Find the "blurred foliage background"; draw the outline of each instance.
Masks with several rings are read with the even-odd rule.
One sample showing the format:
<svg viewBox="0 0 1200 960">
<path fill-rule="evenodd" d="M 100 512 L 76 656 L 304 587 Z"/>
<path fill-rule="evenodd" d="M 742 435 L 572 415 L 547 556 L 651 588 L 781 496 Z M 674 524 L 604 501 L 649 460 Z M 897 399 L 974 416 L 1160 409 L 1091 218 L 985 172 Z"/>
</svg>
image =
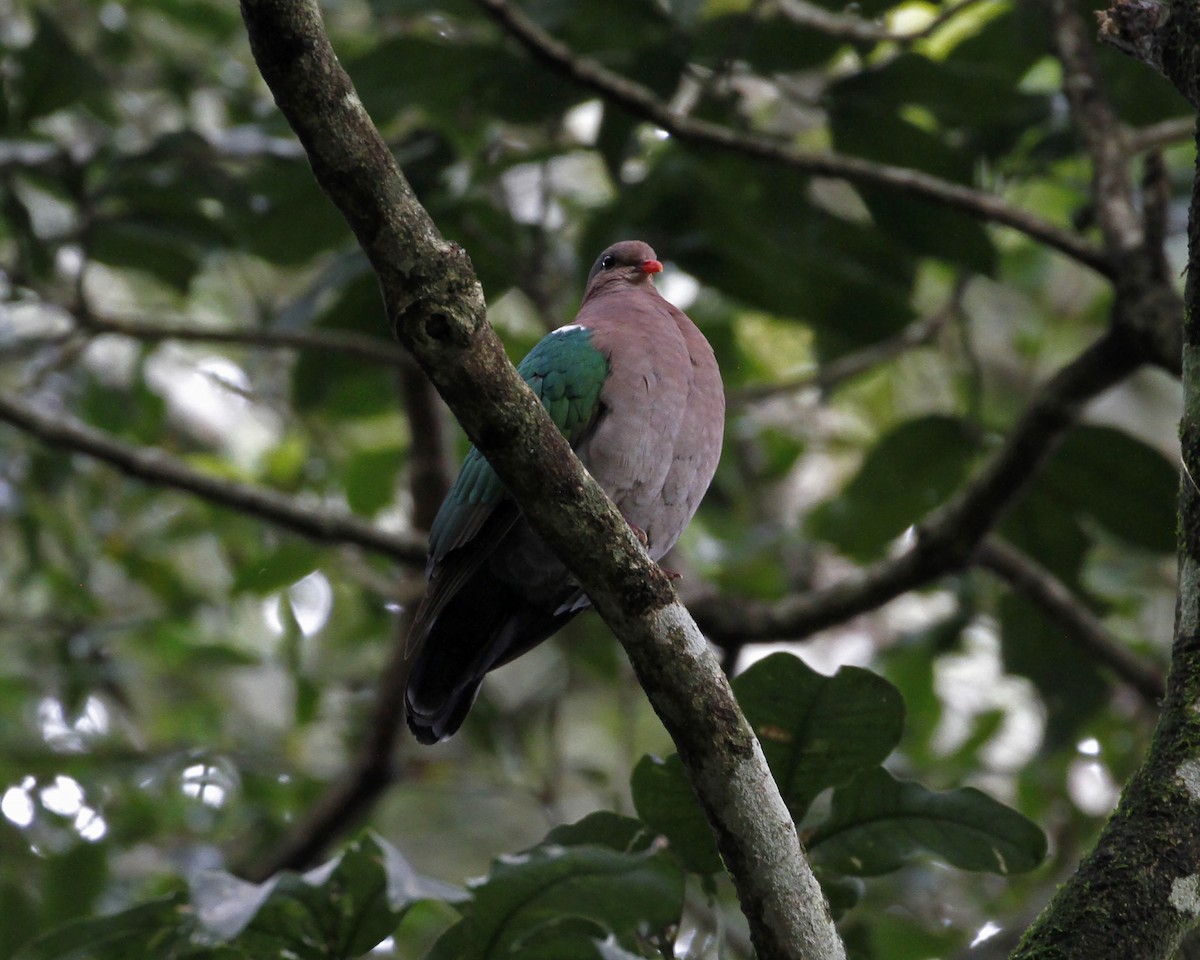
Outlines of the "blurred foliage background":
<svg viewBox="0 0 1200 960">
<path fill-rule="evenodd" d="M 0 9 L 0 575 L 0 959 L 57 925 L 173 894 L 206 868 L 259 877 L 380 741 L 377 688 L 421 584 L 420 531 L 466 444 L 390 342 L 374 279 L 257 76 L 235 7 L 221 0 L 14 0 Z M 687 146 L 532 60 L 470 0 L 335 0 L 324 7 L 332 39 L 363 100 L 440 230 L 468 249 L 513 359 L 573 315 L 591 259 L 613 239 L 646 238 L 668 265 L 659 288 L 698 322 L 716 349 L 730 398 L 725 453 L 714 487 L 673 558 L 685 599 L 773 602 L 850 577 L 859 566 L 904 550 L 913 524 L 960 489 L 1007 435 L 1033 391 L 1104 330 L 1113 291 L 1103 275 L 1015 230 L 902 190 L 810 175 L 733 152 Z M 971 186 L 1094 240 L 1089 164 L 1073 136 L 1041 9 L 1006 0 L 811 5 L 799 0 L 526 0 L 521 9 L 576 52 L 642 84 L 681 114 L 818 151 L 829 149 Z M 783 648 L 826 675 L 845 665 L 869 666 L 902 694 L 906 715 L 887 769 L 941 791 L 970 785 L 1019 810 L 1047 832 L 1050 854 L 1039 870 L 1012 877 L 958 871 L 918 851 L 885 877 L 852 883 L 841 925 L 854 956 L 896 960 L 984 953 L 1024 927 L 1089 843 L 1143 751 L 1155 716 L 1154 698 L 1084 650 L 1031 590 L 972 566 L 810 638 L 725 644 L 731 674 Z M 506 855 L 598 809 L 633 815 L 629 781 L 642 756 L 672 749 L 605 627 L 591 615 L 491 679 L 461 734 L 432 750 L 384 737 L 387 788 L 337 818 L 317 847 L 365 821 L 424 876 L 460 886 Z M 1004 519 L 998 532 L 1118 645 L 1154 672 L 1165 667 L 1173 618 L 1177 381 L 1145 369 L 1101 397 Z M 1096 53 L 1123 125 L 1135 177 L 1149 154 L 1165 161 L 1168 259 L 1179 273 L 1193 154 L 1188 109 L 1161 78 L 1103 48 Z M 682 935 L 657 955 L 745 956 L 747 948 L 727 882 L 689 875 Z M 351 514 L 409 548 L 404 561 L 338 530 L 319 543 L 281 527 L 244 491 L 263 487 L 310 517 Z M 372 954 L 419 957 L 456 916 L 437 885 Z M 80 437 L 145 458 L 122 472 Z M 233 492 L 219 506 L 189 476 Z M 165 456 L 185 470 L 183 484 L 160 475 Z"/>
</svg>

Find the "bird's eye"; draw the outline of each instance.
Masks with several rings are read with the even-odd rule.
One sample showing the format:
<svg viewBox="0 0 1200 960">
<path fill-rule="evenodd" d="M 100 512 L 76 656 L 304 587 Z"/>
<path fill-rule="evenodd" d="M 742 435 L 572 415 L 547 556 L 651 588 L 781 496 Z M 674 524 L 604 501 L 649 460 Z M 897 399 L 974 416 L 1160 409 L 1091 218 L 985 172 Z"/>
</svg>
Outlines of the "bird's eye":
<svg viewBox="0 0 1200 960">
<path fill-rule="evenodd" d="M 612 268 L 616 264 L 616 260 L 615 256 L 611 254 L 604 255 L 600 262 L 601 268 L 605 270 Z"/>
</svg>

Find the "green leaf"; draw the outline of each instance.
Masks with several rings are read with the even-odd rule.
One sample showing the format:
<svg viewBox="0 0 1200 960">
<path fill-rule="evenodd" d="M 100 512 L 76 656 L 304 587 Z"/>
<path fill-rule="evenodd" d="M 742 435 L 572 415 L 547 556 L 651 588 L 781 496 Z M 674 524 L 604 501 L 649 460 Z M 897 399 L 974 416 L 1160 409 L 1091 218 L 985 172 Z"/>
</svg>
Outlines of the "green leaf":
<svg viewBox="0 0 1200 960">
<path fill-rule="evenodd" d="M 859 878 L 826 875 L 822 872 L 818 877 L 823 892 L 829 904 L 831 914 L 835 920 L 840 919 L 861 900 L 864 890 L 863 882 Z"/>
<path fill-rule="evenodd" d="M 394 847 L 370 831 L 365 833 L 332 860 L 300 876 L 286 871 L 261 884 L 248 883 L 223 872 L 204 872 L 190 884 L 198 935 L 211 944 L 234 944 L 252 956 L 288 955 L 315 960 L 355 959 L 373 948 L 393 930 L 410 906 L 421 899 L 437 899 L 454 902 L 466 897 L 459 889 L 418 875 Z"/>
<path fill-rule="evenodd" d="M 419 107 L 428 122 L 447 136 L 467 145 L 472 141 L 467 136 L 499 119 L 519 123 L 532 123 L 557 116 L 584 97 L 583 91 L 503 47 L 491 44 L 457 42 L 411 35 L 387 38 L 365 53 L 345 58 L 345 64 L 368 111 L 384 127 L 398 114 Z"/>
<path fill-rule="evenodd" d="M 231 589 L 233 593 L 244 592 L 266 594 L 290 585 L 312 572 L 317 566 L 317 549 L 309 544 L 290 542 L 284 546 L 271 551 L 251 560 L 245 560 L 240 563 Z"/>
<path fill-rule="evenodd" d="M 481 960 L 519 955 L 523 957 L 563 957 L 595 955 L 594 941 L 611 935 L 620 946 L 632 950 L 647 932 L 664 931 L 678 923 L 682 908 L 683 874 L 665 851 L 620 852 L 605 846 L 547 844 L 495 861 L 488 877 L 473 889 L 474 898 L 462 922 L 451 928 L 439 941 L 430 957 Z"/>
<path fill-rule="evenodd" d="M 231 34 L 245 29 L 236 11 L 219 0 L 139 0 L 141 5 L 151 8 L 155 15 L 169 18 L 188 30 L 201 34 L 216 41 L 227 40 Z"/>
<path fill-rule="evenodd" d="M 293 399 L 298 410 L 308 413 L 317 412 L 335 418 L 350 418 L 367 417 L 394 410 L 396 405 L 394 380 L 390 371 L 381 365 L 365 370 L 360 360 L 344 353 L 325 353 L 309 350 L 300 355 L 293 372 Z"/>
<path fill-rule="evenodd" d="M 879 556 L 890 542 L 953 494 L 969 474 L 979 448 L 965 424 L 956 418 L 932 415 L 902 423 L 881 438 L 868 454 L 856 475 L 837 497 L 820 505 L 809 515 L 810 530 L 855 560 L 866 561 Z"/>
<path fill-rule="evenodd" d="M 348 504 L 355 513 L 371 517 L 394 500 L 396 493 L 396 476 L 403 461 L 402 451 L 397 447 L 357 451 L 352 455 L 343 472 L 343 481 Z"/>
<path fill-rule="evenodd" d="M 77 842 L 62 852 L 48 857 L 45 864 L 45 877 L 43 883 L 44 922 L 49 926 L 55 926 L 89 913 L 102 892 L 109 875 L 108 850 L 103 843 Z"/>
<path fill-rule="evenodd" d="M 188 952 L 171 952 L 186 947 L 187 937 L 179 933 L 189 923 L 190 909 L 184 902 L 181 894 L 142 903 L 121 912 L 98 918 L 77 920 L 43 935 L 18 952 L 15 960 L 128 960 L 132 957 L 169 956 L 186 956 Z"/>
<path fill-rule="evenodd" d="M 96 260 L 114 267 L 130 269 L 147 273 L 179 291 L 187 289 L 200 264 L 200 253 L 189 243 L 165 225 L 154 225 L 133 221 L 122 222 L 110 221 L 95 225 L 90 238 L 89 252 Z"/>
<path fill-rule="evenodd" d="M 14 956 L 18 947 L 30 940 L 39 930 L 40 913 L 39 907 L 32 894 L 25 886 L 23 877 L 11 879 L 5 877 L 0 879 L 0 957 L 7 958 Z"/>
<path fill-rule="evenodd" d="M 923 853 L 930 853 L 961 869 L 1006 874 L 1025 872 L 1041 864 L 1046 852 L 1046 837 L 1039 828 L 1021 814 L 971 787 L 936 793 L 916 783 L 896 780 L 885 770 L 879 767 L 834 790 L 831 814 L 811 838 L 807 847 L 824 867 L 850 875 L 871 876 L 892 872 Z"/>
<path fill-rule="evenodd" d="M 87 381 L 80 401 L 80 412 L 85 420 L 100 429 L 148 444 L 153 444 L 160 439 L 166 412 L 166 402 L 150 389 L 140 369 L 130 388 L 121 392 L 105 387 L 92 378 Z"/>
<path fill-rule="evenodd" d="M 249 252 L 281 265 L 299 265 L 326 251 L 343 248 L 350 244 L 352 237 L 338 211 L 318 187 L 304 158 L 260 158 L 248 176 L 238 182 L 240 196 L 228 209 L 231 229 L 236 230 L 240 246 Z M 376 291 L 375 303 L 382 328 L 382 312 Z"/>
<path fill-rule="evenodd" d="M 1068 435 L 1048 465 L 1039 487 L 1093 520 L 1111 533 L 1133 545 L 1158 553 L 1173 553 L 1175 549 L 1175 508 L 1179 481 L 1176 467 L 1159 451 L 1115 428 L 1085 425 L 1077 428 Z"/>
<path fill-rule="evenodd" d="M 1003 537 L 1036 559 L 1072 588 L 1079 589 L 1082 566 L 1094 539 L 1083 528 L 1081 513 L 1075 505 L 1073 491 L 1063 490 L 1048 480 L 1047 476 L 1053 468 L 1053 460 L 1035 480 L 1031 490 L 1016 503 L 1000 524 L 999 531 Z"/>
<path fill-rule="evenodd" d="M 671 849 L 689 871 L 702 874 L 717 873 L 724 868 L 709 824 L 685 775 L 682 761 L 676 753 L 662 760 L 649 755 L 643 756 L 634 769 L 631 779 L 631 788 L 634 805 L 639 817 L 650 827 L 667 838 Z"/>
<path fill-rule="evenodd" d="M 644 852 L 653 844 L 654 836 L 645 823 L 633 818 L 607 811 L 597 811 L 572 824 L 562 824 L 552 829 L 543 840 L 543 844 L 555 844 L 563 846 L 602 846 L 618 852 Z"/>
<path fill-rule="evenodd" d="M 735 678 L 732 685 L 743 712 L 761 742 L 766 758 L 794 817 L 799 820 L 818 793 L 828 787 L 845 783 L 861 771 L 875 767 L 895 748 L 903 731 L 904 705 L 901 695 L 889 682 L 866 669 L 846 665 L 831 677 L 819 674 L 794 655 L 779 652 L 766 657 Z"/>
<path fill-rule="evenodd" d="M 754 70 L 763 73 L 793 71 L 811 67 L 829 58 L 841 46 L 836 39 L 820 31 L 801 25 L 782 15 L 762 16 L 754 12 L 724 14 L 704 20 L 692 34 L 691 59 L 711 68 L 719 68 L 736 49 L 736 58 L 748 62 Z"/>
<path fill-rule="evenodd" d="M 65 33 L 45 11 L 34 6 L 35 30 L 33 41 L 17 55 L 18 67 L 10 72 L 16 88 L 16 101 L 24 123 L 82 101 L 94 104 L 108 88 L 104 78 L 94 65 L 78 51 Z"/>
<path fill-rule="evenodd" d="M 812 324 L 819 353 L 824 359 L 897 333 L 912 317 L 910 295 L 914 274 L 914 258 L 872 225 L 840 217 L 810 202 L 809 177 L 776 168 L 766 175 L 764 166 L 714 151 L 682 150 L 667 144 L 643 181 L 622 191 L 617 202 L 590 222 L 583 247 L 602 250 L 612 236 L 641 236 L 692 275 L 744 305 Z"/>
<path fill-rule="evenodd" d="M 998 611 L 1003 665 L 1006 672 L 1027 677 L 1035 684 L 1045 705 L 1047 716 L 1046 740 L 1049 745 L 1063 747 L 1071 745 L 1077 740 L 1081 730 L 1110 701 L 1111 685 L 1091 656 L 1065 636 L 1061 626 L 1047 618 L 1042 609 L 1018 594 L 1007 592 L 1000 600 Z"/>
</svg>

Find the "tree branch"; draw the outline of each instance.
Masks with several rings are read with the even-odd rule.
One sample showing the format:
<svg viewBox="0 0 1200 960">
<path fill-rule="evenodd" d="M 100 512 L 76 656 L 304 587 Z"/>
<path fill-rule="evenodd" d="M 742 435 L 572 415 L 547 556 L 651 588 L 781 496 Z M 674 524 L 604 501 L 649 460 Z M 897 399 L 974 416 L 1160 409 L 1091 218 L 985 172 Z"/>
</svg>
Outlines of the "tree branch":
<svg viewBox="0 0 1200 960">
<path fill-rule="evenodd" d="M 484 301 L 465 253 L 440 238 L 371 122 L 326 38 L 315 0 L 241 0 L 254 57 L 279 106 L 304 145 L 317 180 L 348 221 L 378 275 L 389 319 L 478 447 L 486 455 L 532 525 L 565 562 L 625 647 L 643 688 L 674 739 L 732 876 L 760 959 L 843 957 L 844 951 L 761 750 L 701 634 L 676 597 L 665 574 L 645 554 L 622 517 L 583 468 L 532 392 L 516 373 L 484 317 Z"/>
<path fill-rule="evenodd" d="M 1004 580 L 1043 609 L 1049 617 L 1066 631 L 1067 636 L 1095 661 L 1102 664 L 1133 689 L 1150 705 L 1157 707 L 1164 694 L 1165 688 L 1163 673 L 1131 652 L 1114 638 L 1097 616 L 1056 577 L 1038 562 L 1013 546 L 997 538 L 991 538 L 983 543 L 975 555 L 975 562 Z"/>
<path fill-rule="evenodd" d="M 411 355 L 403 348 L 387 340 L 348 331 L 296 330 L 282 330 L 269 328 L 237 329 L 210 328 L 191 324 L 102 316 L 80 310 L 74 317 L 82 329 L 93 334 L 116 334 L 147 342 L 172 341 L 216 343 L 273 349 L 315 350 L 341 353 L 367 362 L 415 368 Z"/>
<path fill-rule="evenodd" d="M 650 89 L 604 68 L 593 60 L 581 58 L 506 0 L 476 0 L 481 6 L 536 59 L 629 113 L 657 126 L 683 143 L 714 147 L 755 159 L 764 160 L 811 174 L 846 180 L 850 182 L 885 187 L 966 213 L 978 219 L 1010 227 L 1067 255 L 1103 275 L 1111 276 L 1114 269 L 1105 254 L 1077 235 L 1007 203 L 1001 198 L 912 169 L 877 163 L 857 157 L 832 153 L 804 152 L 776 139 L 677 114 Z"/>
<path fill-rule="evenodd" d="M 804 638 L 817 631 L 876 608 L 899 595 L 967 565 L 975 549 L 1029 483 L 1088 401 L 1127 377 L 1142 363 L 1142 354 L 1134 338 L 1116 326 L 1041 387 L 997 454 L 956 498 L 918 523 L 914 546 L 903 555 L 878 562 L 843 583 L 773 603 L 737 602 L 728 597 L 693 602 L 692 609 L 701 628 L 717 643 Z"/>
<path fill-rule="evenodd" d="M 1158 148 L 1163 148 L 1194 139 L 1197 119 L 1193 116 L 1166 120 L 1143 127 L 1129 130 L 1126 135 L 1126 144 L 1131 155 Z"/>
<path fill-rule="evenodd" d="M 399 369 L 398 377 L 409 424 L 410 446 L 408 461 L 409 487 L 413 501 L 412 524 L 419 530 L 429 530 L 453 479 L 449 438 L 444 419 L 444 408 L 428 378 L 412 363 Z"/>
<path fill-rule="evenodd" d="M 1171 667 L 1162 711 L 1145 762 L 1126 786 L 1118 806 L 1092 849 L 1026 934 L 1013 956 L 1019 960 L 1053 957 L 1128 956 L 1157 960 L 1174 956 L 1185 934 L 1195 927 L 1200 911 L 1200 764 L 1196 744 L 1200 742 L 1200 564 L 1200 492 L 1192 478 L 1200 474 L 1200 194 L 1200 178 L 1195 177 L 1189 213 L 1189 257 L 1185 295 L 1186 321 L 1183 328 L 1183 371 L 1184 407 L 1180 433 L 1183 463 L 1179 507 L 1179 593 Z M 1108 11 L 1100 35 L 1120 27 L 1126 50 L 1146 60 L 1146 51 L 1195 107 L 1200 101 L 1200 11 L 1193 3 L 1153 4 L 1129 0 Z"/>
<path fill-rule="evenodd" d="M 378 679 L 372 712 L 362 731 L 355 738 L 359 749 L 347 769 L 326 788 L 322 796 L 267 854 L 240 867 L 243 877 L 259 883 L 282 869 L 302 870 L 312 865 L 334 841 L 363 819 L 396 778 L 395 755 L 403 725 L 405 681 L 409 667 L 405 654 L 407 637 L 418 596 L 403 601 L 405 611 L 392 628 L 388 658 Z M 448 445 L 440 401 L 428 380 L 410 358 L 397 372 L 410 430 L 408 481 L 413 501 L 413 520 L 415 528 L 428 531 L 451 481 Z"/>
<path fill-rule="evenodd" d="M 1092 162 L 1092 195 L 1101 229 L 1110 254 L 1116 259 L 1142 246 L 1143 235 L 1128 170 L 1128 151 L 1122 127 L 1102 87 L 1094 53 L 1094 42 L 1071 0 L 1044 0 L 1050 22 L 1050 34 L 1063 70 L 1063 86 L 1076 132 Z"/>
<path fill-rule="evenodd" d="M 50 445 L 101 460 L 127 474 L 151 484 L 185 491 L 210 502 L 263 520 L 313 540 L 352 545 L 388 556 L 403 565 L 424 567 L 427 546 L 416 538 L 387 533 L 353 516 L 332 513 L 301 504 L 284 495 L 265 488 L 207 475 L 155 448 L 135 447 L 61 414 L 49 415 L 22 401 L 0 393 L 0 420 Z"/>
<path fill-rule="evenodd" d="M 367 814 L 385 790 L 396 780 L 395 754 L 403 724 L 405 678 L 409 667 L 403 654 L 414 607 L 410 605 L 394 625 L 388 659 L 378 679 L 373 709 L 363 729 L 357 754 L 350 766 L 286 834 L 280 843 L 261 858 L 238 866 L 235 871 L 251 882 L 263 882 L 278 871 L 286 869 L 301 871 L 311 866 L 338 837 L 342 836 Z"/>
</svg>

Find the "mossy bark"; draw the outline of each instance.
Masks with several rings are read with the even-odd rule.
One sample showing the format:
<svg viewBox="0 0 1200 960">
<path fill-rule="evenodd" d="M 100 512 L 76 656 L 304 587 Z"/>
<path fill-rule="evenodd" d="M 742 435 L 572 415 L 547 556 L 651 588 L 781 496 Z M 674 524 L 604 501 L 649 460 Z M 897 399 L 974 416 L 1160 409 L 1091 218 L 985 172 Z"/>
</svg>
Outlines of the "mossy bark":
<svg viewBox="0 0 1200 960">
<path fill-rule="evenodd" d="M 1029 930 L 1012 956 L 1021 960 L 1078 960 L 1100 957 L 1170 958 L 1200 917 L 1200 489 L 1195 478 L 1200 477 L 1200 227 L 1200 169 L 1195 177 L 1189 219 L 1189 252 L 1182 354 L 1184 408 L 1180 429 L 1182 460 L 1178 518 L 1179 576 L 1176 624 L 1166 696 L 1146 761 L 1124 789 L 1121 800 L 1094 847 Z M 1189 1 L 1168 7 L 1139 0 L 1126 0 L 1102 17 L 1102 36 L 1165 73 L 1195 106 L 1200 83 L 1200 5 Z M 1118 285 L 1117 298 L 1131 294 Z"/>
</svg>

